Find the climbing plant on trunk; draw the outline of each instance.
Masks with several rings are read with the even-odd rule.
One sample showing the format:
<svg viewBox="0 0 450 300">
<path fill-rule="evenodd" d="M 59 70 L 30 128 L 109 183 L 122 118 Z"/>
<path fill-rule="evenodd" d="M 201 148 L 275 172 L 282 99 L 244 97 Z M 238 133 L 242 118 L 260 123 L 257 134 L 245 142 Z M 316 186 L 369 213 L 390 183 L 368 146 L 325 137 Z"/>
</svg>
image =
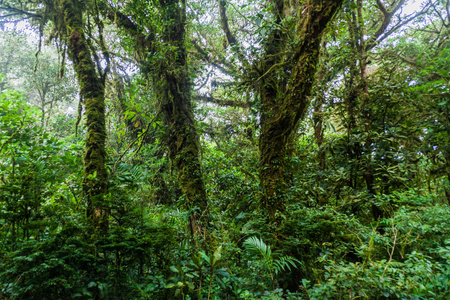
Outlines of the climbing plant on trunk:
<svg viewBox="0 0 450 300">
<path fill-rule="evenodd" d="M 67 47 L 67 52 L 73 64 L 80 88 L 80 95 L 86 111 L 86 123 L 87 135 L 85 146 L 83 191 L 87 202 L 87 215 L 92 221 L 95 228 L 102 230 L 107 230 L 107 210 L 104 203 L 104 197 L 107 191 L 107 173 L 105 165 L 106 152 L 105 147 L 106 138 L 105 121 L 105 78 L 109 68 L 109 55 L 103 39 L 103 24 L 99 18 L 97 1 L 69 0 L 43 0 L 39 2 L 31 2 L 1 1 L 0 6 L 0 11 L 10 13 L 2 18 L 25 16 L 25 20 L 30 18 L 36 21 L 32 24 L 38 24 L 42 39 L 44 28 L 48 21 L 52 21 L 50 39 L 56 39 L 61 48 Z M 97 32 L 99 43 L 98 50 L 86 36 L 84 31 L 87 27 L 91 32 L 91 25 L 86 22 L 83 14 L 90 14 L 97 28 Z M 101 58 L 106 64 L 106 68 L 102 71 L 101 64 Z M 100 49 L 103 54 L 102 59 L 96 52 Z"/>
<path fill-rule="evenodd" d="M 151 80 L 151 88 L 155 92 L 166 130 L 166 143 L 171 161 L 178 174 L 178 181 L 186 197 L 186 208 L 191 211 L 190 220 L 190 228 L 192 233 L 197 234 L 204 231 L 209 215 L 205 188 L 203 183 L 200 159 L 201 148 L 196 128 L 191 102 L 191 81 L 187 64 L 186 37 L 186 1 L 170 0 L 161 0 L 147 5 L 143 2 L 136 5 L 143 5 L 147 8 L 156 8 L 158 13 L 153 10 L 149 11 L 149 18 L 129 18 L 126 12 L 118 10 L 105 4 L 100 4 L 102 13 L 121 28 L 123 32 L 134 40 L 135 49 L 135 57 L 141 69 L 142 74 Z M 157 34 L 161 40 L 155 38 Z M 146 32 L 149 27 L 151 32 Z"/>
<path fill-rule="evenodd" d="M 86 9 L 86 3 L 79 0 L 60 0 L 55 2 L 54 22 L 59 34 L 67 44 L 69 56 L 72 61 L 80 87 L 80 93 L 86 112 L 86 124 L 87 134 L 85 146 L 83 191 L 87 201 L 87 216 L 92 219 L 94 227 L 104 231 L 108 226 L 108 215 L 104 197 L 107 192 L 107 171 L 105 165 L 106 154 L 105 147 L 106 139 L 105 116 L 105 78 L 108 67 L 103 73 L 95 60 L 89 43 L 84 32 L 84 22 L 83 13 Z M 108 53 L 104 51 L 104 57 L 108 64 Z M 98 22 L 100 35 L 102 27 Z"/>
<path fill-rule="evenodd" d="M 273 28 L 265 42 L 265 55 L 257 64 L 257 71 L 260 76 L 256 79 L 261 105 L 261 131 L 259 148 L 260 152 L 260 178 L 264 193 L 262 204 L 268 211 L 270 216 L 274 216 L 276 212 L 284 210 L 284 196 L 286 188 L 285 175 L 285 160 L 290 155 L 289 144 L 297 127 L 299 122 L 305 115 L 315 78 L 322 36 L 325 29 L 342 4 L 343 0 L 310 0 L 308 1 L 272 1 L 273 11 L 275 19 Z"/>
<path fill-rule="evenodd" d="M 200 233 L 208 221 L 208 211 L 206 195 L 199 158 L 200 150 L 199 138 L 196 131 L 195 122 L 191 105 L 191 86 L 187 63 L 187 56 L 185 44 L 186 34 L 185 30 L 186 12 L 185 2 L 180 3 L 176 0 L 160 0 L 159 4 L 164 26 L 162 37 L 165 47 L 164 59 L 159 61 L 159 67 L 153 78 L 156 90 L 164 117 L 164 122 L 167 128 L 167 143 L 170 157 L 178 172 L 178 180 L 185 194 L 188 208 L 193 210 L 190 219 L 190 225 L 192 233 Z"/>
</svg>

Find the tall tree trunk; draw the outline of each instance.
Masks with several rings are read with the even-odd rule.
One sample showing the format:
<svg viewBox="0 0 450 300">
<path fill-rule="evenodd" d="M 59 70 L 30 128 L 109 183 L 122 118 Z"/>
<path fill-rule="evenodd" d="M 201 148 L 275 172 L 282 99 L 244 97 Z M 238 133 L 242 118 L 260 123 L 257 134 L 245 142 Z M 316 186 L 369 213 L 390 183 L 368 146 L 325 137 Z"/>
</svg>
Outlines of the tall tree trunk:
<svg viewBox="0 0 450 300">
<path fill-rule="evenodd" d="M 373 200 L 376 194 L 375 187 L 375 178 L 372 166 L 372 155 L 371 157 L 372 149 L 372 108 L 370 105 L 370 100 L 367 65 L 368 66 L 366 50 L 367 46 L 364 37 L 364 24 L 362 12 L 363 8 L 362 0 L 356 0 L 357 8 L 357 27 L 357 38 L 356 49 L 358 53 L 358 58 L 360 70 L 360 80 L 359 93 L 362 105 L 361 110 L 361 114 L 363 118 L 364 128 L 367 134 L 367 137 L 365 141 L 365 158 L 363 178 L 364 178 L 369 195 Z M 382 210 L 374 204 L 372 204 L 372 213 L 375 219 L 377 219 L 383 216 Z"/>
<path fill-rule="evenodd" d="M 159 52 L 164 54 L 165 58 L 159 61 L 157 65 L 150 61 L 152 53 L 158 52 L 156 45 L 160 42 L 155 38 L 155 31 L 152 27 L 147 32 L 147 26 L 142 26 L 137 22 L 132 21 L 128 16 L 103 3 L 99 3 L 99 7 L 104 15 L 112 21 L 116 23 L 135 39 L 135 57 L 138 62 L 143 73 L 153 78 L 153 86 L 159 99 L 164 122 L 167 129 L 167 144 L 169 151 L 169 156 L 178 173 L 178 181 L 186 197 L 187 208 L 192 211 L 190 218 L 190 229 L 193 234 L 198 234 L 205 231 L 209 218 L 206 193 L 203 181 L 200 160 L 200 145 L 191 104 L 191 87 L 187 64 L 187 56 L 185 40 L 186 4 L 184 0 L 159 0 L 159 4 L 164 28 L 161 37 L 165 45 Z"/>
<path fill-rule="evenodd" d="M 167 45 L 165 56 L 154 78 L 154 86 L 160 101 L 163 114 L 164 122 L 167 128 L 167 142 L 170 158 L 178 172 L 178 180 L 186 198 L 188 209 L 193 210 L 190 219 L 190 226 L 192 234 L 198 234 L 204 232 L 208 223 L 209 215 L 205 188 L 203 183 L 201 167 L 199 158 L 201 150 L 191 104 L 191 87 L 187 64 L 187 56 L 185 44 L 185 3 L 181 3 L 177 0 L 159 0 L 163 16 L 165 29 L 162 38 Z"/>
<path fill-rule="evenodd" d="M 323 148 L 324 140 L 324 129 L 323 106 L 325 102 L 323 91 L 319 91 L 320 94 L 317 95 L 314 105 L 313 119 L 314 135 L 318 149 L 317 159 L 318 161 L 318 166 L 321 171 L 325 170 L 326 164 L 326 154 Z"/>
<path fill-rule="evenodd" d="M 325 64 L 321 64 L 319 67 L 317 78 L 318 85 L 317 86 L 314 104 L 313 107 L 313 123 L 314 135 L 318 149 L 317 159 L 318 161 L 318 167 L 322 172 L 326 167 L 326 154 L 323 148 L 324 140 L 324 116 L 323 107 L 326 103 L 325 98 L 325 76 L 328 71 Z M 323 42 L 321 47 L 324 53 L 322 53 L 322 57 L 326 57 L 326 44 L 327 43 Z"/>
<path fill-rule="evenodd" d="M 58 10 L 58 15 L 62 15 L 69 54 L 74 66 L 80 88 L 80 93 L 85 104 L 86 116 L 87 137 L 85 144 L 86 151 L 84 159 L 84 172 L 83 191 L 87 201 L 87 216 L 92 219 L 94 227 L 103 231 L 107 229 L 108 225 L 108 219 L 107 210 L 104 204 L 104 196 L 107 191 L 107 173 L 105 165 L 105 161 L 106 153 L 105 149 L 106 137 L 105 114 L 105 91 L 104 80 L 97 73 L 96 65 L 93 61 L 83 29 L 83 16 L 84 6 L 81 0 L 59 0 L 55 6 Z"/>
<path fill-rule="evenodd" d="M 298 126 L 299 121 L 303 118 L 309 103 L 316 72 L 322 35 L 324 30 L 342 4 L 343 0 L 310 0 L 292 4 L 285 1 L 278 1 L 274 3 L 276 17 L 279 24 L 293 11 L 298 11 L 295 33 L 300 37 L 293 50 L 287 57 L 281 53 L 286 49 L 287 33 L 282 31 L 281 26 L 273 31 L 266 42 L 266 57 L 259 64 L 259 68 L 262 75 L 259 79 L 259 91 L 262 107 L 261 115 L 260 156 L 260 178 L 264 193 L 262 204 L 268 211 L 269 215 L 273 217 L 277 211 L 284 211 L 284 195 L 286 190 L 285 171 L 285 159 L 289 157 L 288 144 Z M 278 66 L 292 66 L 289 70 L 289 76 L 285 79 L 284 70 Z M 303 5 L 303 9 L 298 9 L 299 5 Z"/>
<path fill-rule="evenodd" d="M 323 107 L 325 104 L 325 88 L 319 83 L 322 83 L 324 79 L 326 70 L 326 66 L 322 64 L 319 68 L 317 79 L 318 84 L 316 91 L 315 99 L 313 105 L 313 123 L 314 135 L 318 150 L 317 151 L 317 156 L 318 166 L 319 172 L 317 176 L 318 180 L 317 184 L 322 185 L 324 179 L 324 175 L 323 173 L 326 167 L 326 153 L 324 147 L 324 116 Z M 322 193 L 317 193 L 317 201 L 319 205 L 324 205 L 328 202 L 328 198 L 326 194 Z M 323 50 L 326 46 L 324 43 L 322 47 Z"/>
<path fill-rule="evenodd" d="M 361 144 L 353 137 L 359 130 L 357 119 L 359 100 L 358 80 L 360 73 L 358 69 L 358 63 L 359 53 L 357 49 L 358 39 L 358 25 L 357 25 L 355 12 L 351 8 L 345 12 L 349 33 L 349 42 L 351 50 L 351 55 L 349 58 L 349 78 L 347 79 L 345 84 L 347 93 L 344 100 L 346 105 L 348 122 L 347 120 L 347 155 L 350 166 L 350 170 L 348 182 L 348 186 L 354 189 L 358 187 L 359 170 L 361 151 Z"/>
</svg>

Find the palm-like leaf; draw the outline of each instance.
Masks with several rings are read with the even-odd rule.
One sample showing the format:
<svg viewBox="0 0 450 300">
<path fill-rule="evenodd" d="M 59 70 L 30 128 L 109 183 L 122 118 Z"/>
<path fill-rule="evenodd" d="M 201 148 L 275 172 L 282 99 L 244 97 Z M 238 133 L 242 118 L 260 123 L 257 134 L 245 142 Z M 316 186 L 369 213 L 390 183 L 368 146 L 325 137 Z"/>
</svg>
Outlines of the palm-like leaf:
<svg viewBox="0 0 450 300">
<path fill-rule="evenodd" d="M 272 267 L 273 258 L 271 249 L 269 245 L 265 244 L 262 240 L 255 236 L 251 237 L 249 237 L 243 244 L 247 251 L 249 251 L 251 254 L 259 256 L 263 259 L 265 264 L 270 268 Z"/>
<path fill-rule="evenodd" d="M 301 267 L 302 263 L 298 260 L 290 256 L 283 256 L 274 261 L 273 266 L 274 271 L 277 276 L 280 271 L 283 271 L 287 269 L 290 271 L 291 271 L 291 266 L 295 268 L 296 268 L 300 265 Z"/>
<path fill-rule="evenodd" d="M 261 257 L 264 262 L 265 266 L 272 272 L 277 274 L 281 271 L 287 270 L 291 271 L 291 267 L 297 268 L 298 266 L 302 266 L 302 263 L 297 259 L 290 256 L 283 256 L 279 258 L 275 259 L 273 254 L 269 245 L 265 244 L 262 240 L 255 236 L 254 236 L 247 239 L 243 244 L 247 251 L 254 255 Z"/>
</svg>

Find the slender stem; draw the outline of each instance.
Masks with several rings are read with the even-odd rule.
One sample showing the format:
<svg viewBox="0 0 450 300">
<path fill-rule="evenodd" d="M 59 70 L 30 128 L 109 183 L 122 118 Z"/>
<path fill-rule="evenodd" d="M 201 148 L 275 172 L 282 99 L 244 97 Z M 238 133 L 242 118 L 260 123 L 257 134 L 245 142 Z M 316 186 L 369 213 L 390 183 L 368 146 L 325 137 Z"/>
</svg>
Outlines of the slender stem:
<svg viewBox="0 0 450 300">
<path fill-rule="evenodd" d="M 201 300 L 201 296 L 202 284 L 202 269 L 200 269 L 199 283 L 198 296 L 198 300 Z"/>
<path fill-rule="evenodd" d="M 210 298 L 211 290 L 212 286 L 213 272 L 213 268 L 211 265 L 210 279 L 209 284 L 208 297 L 207 299 L 209 300 Z"/>
<path fill-rule="evenodd" d="M 392 250 L 390 254 L 389 260 L 386 265 L 384 269 L 382 277 L 384 277 L 385 274 L 388 267 L 392 260 L 393 254 L 395 249 L 397 236 L 398 231 L 397 228 L 394 228 L 394 240 Z"/>
</svg>

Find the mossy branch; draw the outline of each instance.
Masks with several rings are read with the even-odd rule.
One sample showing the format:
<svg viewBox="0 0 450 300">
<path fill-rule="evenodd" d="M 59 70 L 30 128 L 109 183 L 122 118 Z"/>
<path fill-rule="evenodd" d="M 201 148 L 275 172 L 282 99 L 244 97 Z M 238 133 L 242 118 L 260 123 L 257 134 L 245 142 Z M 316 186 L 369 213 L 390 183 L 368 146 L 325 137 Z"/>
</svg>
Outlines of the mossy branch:
<svg viewBox="0 0 450 300">
<path fill-rule="evenodd" d="M 146 128 L 142 134 L 137 137 L 130 143 L 126 149 L 119 157 L 114 165 L 113 170 L 115 170 L 117 166 L 117 165 L 122 159 L 125 155 L 138 140 L 141 139 L 141 142 L 136 153 L 140 150 L 143 144 L 143 141 L 146 135 L 148 134 L 150 127 L 159 115 L 160 113 L 159 111 L 154 117 L 148 124 Z"/>
<path fill-rule="evenodd" d="M 263 75 L 259 77 L 256 81 L 257 82 L 268 75 L 275 69 L 279 67 L 281 67 L 291 62 L 289 61 L 284 61 L 284 62 L 273 64 Z"/>
</svg>

